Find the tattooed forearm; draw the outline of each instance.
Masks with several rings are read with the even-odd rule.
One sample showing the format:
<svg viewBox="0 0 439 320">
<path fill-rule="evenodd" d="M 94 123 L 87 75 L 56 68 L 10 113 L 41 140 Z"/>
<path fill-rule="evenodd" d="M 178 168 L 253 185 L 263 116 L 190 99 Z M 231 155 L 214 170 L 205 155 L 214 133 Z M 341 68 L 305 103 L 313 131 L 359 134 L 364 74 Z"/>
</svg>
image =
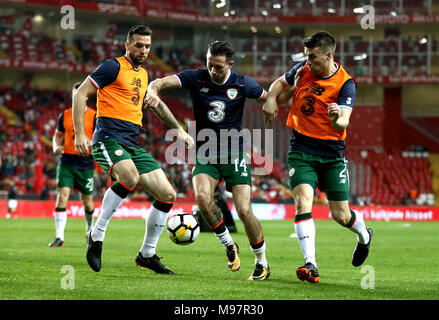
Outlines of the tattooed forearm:
<svg viewBox="0 0 439 320">
<path fill-rule="evenodd" d="M 152 108 L 152 111 L 168 126 L 173 129 L 177 129 L 181 127 L 180 126 L 178 122 L 172 113 L 167 106 L 163 101 L 161 101 L 158 106 L 157 108 Z"/>
</svg>

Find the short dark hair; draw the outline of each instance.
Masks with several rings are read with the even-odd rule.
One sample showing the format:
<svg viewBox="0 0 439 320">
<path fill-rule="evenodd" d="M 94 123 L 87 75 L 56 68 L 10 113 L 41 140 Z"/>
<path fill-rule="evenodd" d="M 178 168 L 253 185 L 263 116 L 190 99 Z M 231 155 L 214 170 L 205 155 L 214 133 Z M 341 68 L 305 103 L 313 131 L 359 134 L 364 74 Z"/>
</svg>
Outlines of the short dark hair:
<svg viewBox="0 0 439 320">
<path fill-rule="evenodd" d="M 76 82 L 73 86 L 72 90 L 76 90 L 77 89 L 81 86 L 82 82 Z"/>
<path fill-rule="evenodd" d="M 229 61 L 232 59 L 235 52 L 231 43 L 227 41 L 214 41 L 208 45 L 208 50 L 211 54 L 213 56 L 225 56 L 227 61 Z"/>
<path fill-rule="evenodd" d="M 127 37 L 127 41 L 130 42 L 133 40 L 133 35 L 135 34 L 147 36 L 151 36 L 152 35 L 152 31 L 148 26 L 140 25 L 134 25 L 128 32 Z"/>
<path fill-rule="evenodd" d="M 305 38 L 303 42 L 305 47 L 309 49 L 312 49 L 316 47 L 319 47 L 323 53 L 328 53 L 326 52 L 330 51 L 334 53 L 336 48 L 336 42 L 334 37 L 329 33 L 325 31 L 321 31 L 314 34 L 309 37 Z"/>
</svg>

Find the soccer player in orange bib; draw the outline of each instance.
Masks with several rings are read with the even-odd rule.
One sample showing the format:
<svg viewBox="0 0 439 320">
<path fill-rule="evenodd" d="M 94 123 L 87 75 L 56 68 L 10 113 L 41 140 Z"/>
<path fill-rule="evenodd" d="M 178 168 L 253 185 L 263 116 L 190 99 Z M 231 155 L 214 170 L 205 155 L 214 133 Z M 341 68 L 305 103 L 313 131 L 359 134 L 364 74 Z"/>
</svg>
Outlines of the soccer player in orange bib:
<svg viewBox="0 0 439 320">
<path fill-rule="evenodd" d="M 100 214 L 93 229 L 87 233 L 87 260 L 92 270 L 99 272 L 101 268 L 102 245 L 107 227 L 113 214 L 138 184 L 156 198 L 149 210 L 143 243 L 135 259 L 135 263 L 141 267 L 150 269 L 157 273 L 172 274 L 171 270 L 162 264 L 156 253 L 156 246 L 160 236 L 165 227 L 168 215 L 176 199 L 176 193 L 160 166 L 150 154 L 138 144 L 139 129 L 143 122 L 143 113 L 144 99 L 150 78 L 147 71 L 141 66 L 146 60 L 151 47 L 151 28 L 144 26 L 134 26 L 129 30 L 125 44 L 126 52 L 124 56 L 105 61 L 88 76 L 74 96 L 73 111 L 75 131 L 75 146 L 79 154 L 86 155 L 91 144 L 94 158 L 115 183 L 105 192 Z M 150 109 L 171 128 L 177 129 L 178 135 L 190 148 L 194 145 L 193 140 L 179 124 L 166 105 L 161 100 L 158 106 Z M 87 137 L 84 132 L 83 114 L 86 98 L 97 93 L 97 120 L 92 142 Z"/>
<path fill-rule="evenodd" d="M 352 261 L 353 266 L 358 267 L 364 262 L 368 255 L 373 230 L 366 228 L 362 215 L 350 210 L 348 201 L 349 183 L 347 164 L 344 155 L 346 133 L 355 98 L 356 90 L 355 83 L 341 65 L 333 60 L 337 43 L 331 34 L 323 32 L 318 32 L 304 40 L 306 60 L 296 65 L 289 71 L 271 84 L 268 97 L 263 109 L 264 116 L 266 123 L 271 123 L 277 114 L 278 104 L 293 98 L 288 117 L 287 125 L 292 128 L 293 134 L 288 155 L 289 183 L 292 190 L 296 209 L 295 229 L 306 264 L 295 271 L 300 280 L 315 283 L 320 282 L 315 253 L 315 227 L 311 212 L 313 203 L 314 191 L 317 186 L 326 192 L 330 211 L 334 220 L 343 226 L 356 233 L 358 242 L 353 254 Z"/>
<path fill-rule="evenodd" d="M 92 228 L 93 221 L 94 205 L 92 196 L 93 194 L 94 161 L 92 155 L 88 154 L 84 157 L 77 154 L 75 150 L 73 119 L 73 112 L 71 107 L 61 113 L 58 118 L 57 128 L 55 131 L 52 141 L 53 151 L 55 155 L 61 155 L 56 174 L 57 186 L 56 206 L 54 214 L 55 220 L 56 236 L 53 242 L 49 243 L 49 247 L 64 247 L 64 232 L 67 220 L 67 216 L 66 207 L 72 188 L 78 190 L 83 204 L 86 223 L 86 233 Z M 85 133 L 90 140 L 95 126 L 96 111 L 87 107 L 84 110 L 84 127 Z M 74 84 L 72 95 L 78 89 L 81 83 Z"/>
</svg>

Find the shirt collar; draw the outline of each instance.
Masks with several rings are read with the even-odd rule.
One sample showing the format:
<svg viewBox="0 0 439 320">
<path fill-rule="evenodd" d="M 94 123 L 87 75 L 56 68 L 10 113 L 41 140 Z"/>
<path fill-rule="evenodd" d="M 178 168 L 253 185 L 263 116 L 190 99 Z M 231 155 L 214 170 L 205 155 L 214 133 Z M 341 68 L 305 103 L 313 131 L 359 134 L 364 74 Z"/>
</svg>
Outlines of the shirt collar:
<svg viewBox="0 0 439 320">
<path fill-rule="evenodd" d="M 215 81 L 211 78 L 211 81 L 216 85 L 220 86 L 225 84 L 229 79 L 231 75 L 231 70 L 229 69 L 227 76 L 226 76 L 224 81 L 221 83 L 219 83 Z"/>
</svg>

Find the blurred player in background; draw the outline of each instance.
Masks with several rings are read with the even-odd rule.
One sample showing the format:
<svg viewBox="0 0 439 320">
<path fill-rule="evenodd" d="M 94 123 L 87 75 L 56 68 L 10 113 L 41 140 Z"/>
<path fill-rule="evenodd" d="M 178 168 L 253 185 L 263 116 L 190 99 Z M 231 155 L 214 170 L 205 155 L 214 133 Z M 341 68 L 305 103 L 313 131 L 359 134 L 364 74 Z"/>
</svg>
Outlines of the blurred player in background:
<svg viewBox="0 0 439 320">
<path fill-rule="evenodd" d="M 129 30 L 125 44 L 126 52 L 124 56 L 105 61 L 89 75 L 75 94 L 73 106 L 76 141 L 76 149 L 80 155 L 86 155 L 91 144 L 94 158 L 115 183 L 105 192 L 100 215 L 93 229 L 87 233 L 87 260 L 91 268 L 97 272 L 101 269 L 102 246 L 106 230 L 113 214 L 138 184 L 155 198 L 146 221 L 146 230 L 143 244 L 135 259 L 137 265 L 150 269 L 157 273 L 172 274 L 171 270 L 163 265 L 156 253 L 156 245 L 167 221 L 168 214 L 176 199 L 176 193 L 159 164 L 151 157 L 147 151 L 138 145 L 139 128 L 142 124 L 143 116 L 142 107 L 149 80 L 148 72 L 141 66 L 146 60 L 151 47 L 151 28 L 144 26 L 134 26 Z M 84 132 L 83 113 L 87 97 L 97 93 L 97 116 L 96 129 L 93 135 L 92 143 Z M 178 123 L 166 105 L 161 100 L 157 107 L 151 109 L 159 118 L 171 128 L 177 129 L 179 136 L 189 147 L 193 147 L 193 140 Z"/>
<path fill-rule="evenodd" d="M 233 57 L 234 51 L 232 45 L 225 41 L 215 41 L 208 46 L 207 55 L 207 69 L 186 70 L 177 74 L 153 81 L 149 86 L 146 99 L 147 103 L 157 104 L 160 100 L 158 94 L 162 89 L 179 87 L 189 89 L 191 93 L 196 124 L 197 135 L 202 129 L 212 129 L 217 134 L 213 146 L 218 152 L 214 155 L 209 154 L 209 150 L 205 153 L 200 151 L 201 146 L 205 151 L 207 143 L 196 143 L 197 154 L 192 175 L 196 201 L 203 218 L 213 230 L 218 239 L 225 246 L 228 266 L 232 272 L 240 269 L 239 247 L 232 238 L 224 222 L 222 211 L 216 204 L 214 200 L 214 193 L 220 182 L 224 179 L 226 184 L 226 189 L 232 192 L 236 210 L 244 225 L 251 249 L 255 256 L 255 270 L 248 280 L 264 280 L 269 277 L 270 271 L 265 254 L 266 248 L 261 224 L 253 213 L 251 203 L 251 174 L 248 155 L 243 152 L 243 141 L 238 136 L 231 139 L 239 139 L 239 150 L 232 150 L 227 141 L 220 141 L 220 129 L 241 131 L 243 112 L 246 98 L 254 99 L 265 102 L 267 92 L 252 78 L 230 71 L 234 64 Z"/>
<path fill-rule="evenodd" d="M 315 227 L 311 213 L 315 186 L 326 192 L 330 211 L 334 220 L 357 234 L 358 242 L 353 254 L 352 263 L 355 267 L 360 266 L 368 256 L 373 231 L 366 227 L 361 215 L 350 210 L 348 201 L 349 183 L 347 164 L 344 155 L 346 132 L 356 94 L 356 85 L 340 64 L 333 61 L 336 44 L 335 39 L 328 32 L 318 32 L 304 40 L 305 52 L 307 60 L 296 65 L 288 72 L 274 82 L 270 87 L 269 94 L 263 110 L 266 123 L 271 123 L 277 114 L 278 103 L 283 103 L 294 97 L 286 124 L 294 130 L 288 155 L 289 171 L 289 181 L 296 207 L 295 228 L 305 260 L 305 265 L 297 269 L 296 273 L 299 279 L 315 283 L 320 281 L 315 254 Z M 283 98 L 279 99 L 280 93 L 287 93 Z"/>
<path fill-rule="evenodd" d="M 93 222 L 94 205 L 92 196 L 93 194 L 94 161 L 92 156 L 88 153 L 84 156 L 79 156 L 75 150 L 75 137 L 72 108 L 69 108 L 59 115 L 56 129 L 52 141 L 53 152 L 56 156 L 61 155 L 59 163 L 56 170 L 57 187 L 56 206 L 54 214 L 55 218 L 56 236 L 53 242 L 49 243 L 50 247 L 64 247 L 64 232 L 67 220 L 67 216 L 66 207 L 72 188 L 79 191 L 84 210 L 86 223 L 86 233 L 92 228 Z M 95 125 L 96 111 L 90 108 L 86 107 L 83 113 L 85 133 L 91 139 Z M 80 81 L 73 86 L 72 94 L 74 95 L 81 84 Z"/>
<path fill-rule="evenodd" d="M 8 194 L 8 211 L 6 215 L 6 218 L 10 218 L 12 217 L 17 218 L 16 211 L 18 204 L 17 194 L 16 191 L 16 187 L 15 185 L 11 185 Z"/>
</svg>

